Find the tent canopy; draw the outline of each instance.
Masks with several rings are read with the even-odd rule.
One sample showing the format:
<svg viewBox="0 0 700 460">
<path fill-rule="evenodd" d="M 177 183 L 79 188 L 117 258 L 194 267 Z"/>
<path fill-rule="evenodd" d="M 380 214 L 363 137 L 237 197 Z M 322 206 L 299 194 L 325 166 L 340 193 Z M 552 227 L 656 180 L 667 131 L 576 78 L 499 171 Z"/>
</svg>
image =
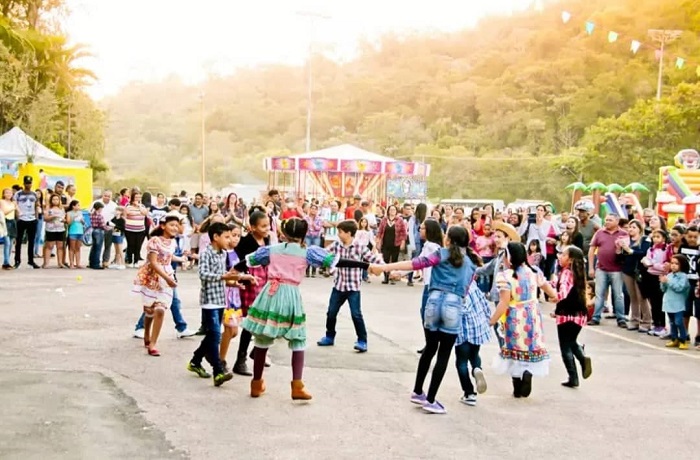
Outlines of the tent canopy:
<svg viewBox="0 0 700 460">
<path fill-rule="evenodd" d="M 37 141 L 32 138 L 19 128 L 15 127 L 0 137 L 0 159 L 19 161 L 23 163 L 28 162 L 28 157 L 33 157 L 32 162 L 37 165 L 53 166 L 62 167 L 83 168 L 88 167 L 88 161 L 73 160 L 62 157 Z"/>
<path fill-rule="evenodd" d="M 303 159 L 310 158 L 320 158 L 342 160 L 378 161 L 381 162 L 393 162 L 397 161 L 396 159 L 370 152 L 349 144 L 345 144 L 302 154 L 294 155 L 293 158 Z"/>
</svg>

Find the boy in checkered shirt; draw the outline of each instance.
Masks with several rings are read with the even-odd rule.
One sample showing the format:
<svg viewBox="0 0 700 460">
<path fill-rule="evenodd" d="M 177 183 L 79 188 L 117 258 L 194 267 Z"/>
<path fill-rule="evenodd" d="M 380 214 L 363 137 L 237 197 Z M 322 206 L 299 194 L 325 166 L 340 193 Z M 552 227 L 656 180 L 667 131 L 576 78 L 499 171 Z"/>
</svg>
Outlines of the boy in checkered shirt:
<svg viewBox="0 0 700 460">
<path fill-rule="evenodd" d="M 320 346 L 334 346 L 337 316 L 342 305 L 347 301 L 349 305 L 353 322 L 357 337 L 354 349 L 361 353 L 367 352 L 367 333 L 361 310 L 361 302 L 360 289 L 362 284 L 363 272 L 361 268 L 338 268 L 335 273 L 334 286 L 330 297 L 326 325 L 326 335 L 316 343 Z M 328 251 L 335 254 L 341 258 L 379 264 L 383 263 L 381 255 L 373 253 L 367 246 L 353 240 L 358 229 L 357 223 L 353 220 L 345 220 L 337 225 L 338 240 L 329 247 Z"/>
<path fill-rule="evenodd" d="M 202 325 L 205 331 L 205 335 L 199 347 L 195 351 L 186 369 L 203 378 L 211 377 L 202 366 L 202 361 L 205 357 L 212 367 L 214 376 L 214 385 L 219 386 L 231 379 L 233 375 L 225 370 L 220 359 L 219 350 L 221 338 L 221 325 L 226 302 L 225 283 L 229 280 L 237 281 L 246 280 L 255 283 L 256 279 L 253 275 L 241 274 L 234 271 L 226 271 L 226 249 L 231 246 L 232 234 L 231 230 L 225 223 L 214 223 L 209 226 L 208 233 L 211 243 L 199 256 L 199 275 L 201 283 L 200 296 L 200 302 L 202 310 Z"/>
</svg>

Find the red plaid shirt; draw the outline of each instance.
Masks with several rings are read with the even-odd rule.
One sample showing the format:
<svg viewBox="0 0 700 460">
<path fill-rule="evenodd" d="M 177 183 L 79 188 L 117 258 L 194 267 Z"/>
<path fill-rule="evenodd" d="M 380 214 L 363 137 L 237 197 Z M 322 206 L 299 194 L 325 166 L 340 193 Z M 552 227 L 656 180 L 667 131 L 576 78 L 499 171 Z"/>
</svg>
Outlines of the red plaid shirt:
<svg viewBox="0 0 700 460">
<path fill-rule="evenodd" d="M 348 246 L 345 246 L 339 241 L 335 241 L 328 249 L 329 252 L 336 254 L 342 259 L 347 259 L 377 264 L 382 264 L 383 260 L 381 255 L 377 253 L 373 253 L 368 247 L 354 241 Z M 360 291 L 362 282 L 363 272 L 362 268 L 337 268 L 335 273 L 334 288 L 341 292 L 354 291 Z"/>
<path fill-rule="evenodd" d="M 101 213 L 100 211 L 94 211 L 94 212 L 90 214 L 91 227 L 94 229 L 98 229 L 105 230 L 106 228 L 104 218 Z"/>
</svg>

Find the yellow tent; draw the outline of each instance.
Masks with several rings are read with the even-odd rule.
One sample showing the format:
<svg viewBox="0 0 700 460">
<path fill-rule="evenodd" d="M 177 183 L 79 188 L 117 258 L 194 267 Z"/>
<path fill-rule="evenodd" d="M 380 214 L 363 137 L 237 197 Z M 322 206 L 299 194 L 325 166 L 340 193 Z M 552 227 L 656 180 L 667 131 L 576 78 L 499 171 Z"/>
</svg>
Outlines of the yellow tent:
<svg viewBox="0 0 700 460">
<path fill-rule="evenodd" d="M 92 173 L 87 161 L 73 160 L 62 157 L 29 136 L 16 126 L 0 137 L 0 189 L 8 188 L 15 184 L 21 185 L 22 177 L 26 175 L 32 176 L 34 180 L 34 188 L 53 189 L 57 181 L 63 181 L 65 185 L 74 184 L 77 189 L 76 197 L 84 208 L 89 206 L 93 198 Z"/>
</svg>

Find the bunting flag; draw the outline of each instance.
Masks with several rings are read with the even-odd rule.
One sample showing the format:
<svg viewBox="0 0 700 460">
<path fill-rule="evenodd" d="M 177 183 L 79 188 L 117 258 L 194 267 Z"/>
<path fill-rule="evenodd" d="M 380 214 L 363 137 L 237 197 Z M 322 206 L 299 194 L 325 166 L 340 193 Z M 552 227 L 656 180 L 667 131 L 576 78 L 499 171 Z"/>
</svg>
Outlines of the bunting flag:
<svg viewBox="0 0 700 460">
<path fill-rule="evenodd" d="M 585 25 L 586 31 L 591 36 L 595 28 L 595 24 L 593 22 L 589 21 L 587 21 Z"/>
<path fill-rule="evenodd" d="M 641 46 L 641 42 L 640 42 L 636 40 L 632 40 L 631 45 L 631 50 L 633 54 L 636 54 L 639 50 Z"/>
<path fill-rule="evenodd" d="M 655 54 L 655 59 L 658 61 L 664 57 L 664 53 L 659 49 L 656 44 L 644 43 L 635 39 L 631 39 L 630 44 L 630 51 L 636 56 L 641 49 L 653 49 Z M 681 57 L 675 57 L 675 68 L 680 70 L 697 65 L 695 72 L 700 79 L 700 65 L 695 62 L 687 62 L 685 58 Z M 593 21 L 589 20 L 585 22 L 585 33 L 592 36 L 597 26 Z M 622 37 L 617 31 L 609 31 L 607 35 L 608 42 L 613 43 L 617 42 Z M 570 11 L 561 11 L 561 19 L 564 24 L 570 23 L 574 16 Z M 535 8 L 539 11 L 543 11 L 543 0 L 535 0 Z M 623 36 L 624 39 L 629 39 L 632 37 Z"/>
</svg>

